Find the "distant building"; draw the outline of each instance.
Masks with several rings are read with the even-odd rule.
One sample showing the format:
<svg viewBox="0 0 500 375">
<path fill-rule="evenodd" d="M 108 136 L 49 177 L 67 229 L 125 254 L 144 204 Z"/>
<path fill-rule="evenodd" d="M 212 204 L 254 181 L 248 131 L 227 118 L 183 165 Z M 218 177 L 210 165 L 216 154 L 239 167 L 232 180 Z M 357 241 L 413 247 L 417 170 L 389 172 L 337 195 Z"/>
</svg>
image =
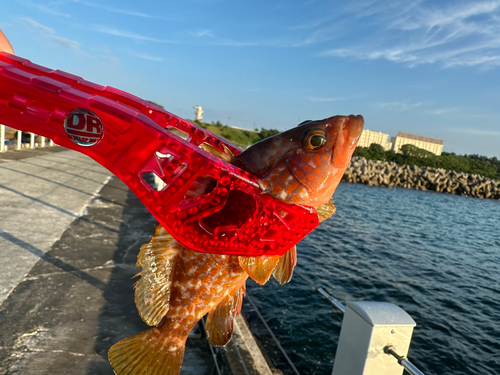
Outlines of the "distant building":
<svg viewBox="0 0 500 375">
<path fill-rule="evenodd" d="M 443 141 L 438 139 L 415 135 L 407 133 L 402 132 L 398 132 L 397 136 L 391 138 L 392 148 L 395 152 L 399 152 L 402 146 L 406 144 L 410 144 L 422 149 L 429 151 L 437 155 L 441 155 L 443 147 Z"/>
<path fill-rule="evenodd" d="M 368 130 L 363 130 L 362 134 L 358 143 L 358 147 L 370 147 L 371 144 L 374 143 L 381 145 L 386 151 L 392 149 L 392 143 L 388 141 L 389 137 L 388 133 L 387 135 L 380 132 L 375 132 Z"/>
<path fill-rule="evenodd" d="M 196 116 L 195 120 L 197 120 L 201 121 L 203 117 L 202 115 L 204 112 L 202 107 L 197 105 L 193 107 L 195 110 L 195 116 Z"/>
</svg>

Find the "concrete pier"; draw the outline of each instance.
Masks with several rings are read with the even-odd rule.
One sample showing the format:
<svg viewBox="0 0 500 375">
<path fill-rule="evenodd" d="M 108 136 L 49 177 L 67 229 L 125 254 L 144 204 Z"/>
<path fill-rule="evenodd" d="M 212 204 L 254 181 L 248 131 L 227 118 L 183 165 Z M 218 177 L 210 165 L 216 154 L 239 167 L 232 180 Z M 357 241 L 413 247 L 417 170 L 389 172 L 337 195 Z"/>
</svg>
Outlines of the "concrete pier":
<svg viewBox="0 0 500 375">
<path fill-rule="evenodd" d="M 26 151 L 9 152 L 0 154 L 0 258 L 8 261 L 8 267 L 4 266 L 0 275 L 0 303 L 8 296 L 11 291 L 61 236 L 66 229 L 74 220 L 82 215 L 85 208 L 110 178 L 112 174 L 84 155 L 58 147 Z"/>
<path fill-rule="evenodd" d="M 0 375 L 113 375 L 106 353 L 114 343 L 149 328 L 140 318 L 135 307 L 133 291 L 136 257 L 141 245 L 150 240 L 156 221 L 135 196 L 122 182 L 92 160 L 78 153 L 57 148 L 7 152 L 0 154 L 0 253 L 2 257 L 0 279 Z M 233 368 L 243 365 L 250 374 L 271 374 L 270 370 L 255 344 L 251 335 L 240 318 L 235 338 L 223 353 L 230 368 L 224 369 L 223 374 L 240 373 Z M 202 375 L 217 374 L 209 345 L 202 333 L 188 338 L 182 375 Z"/>
</svg>

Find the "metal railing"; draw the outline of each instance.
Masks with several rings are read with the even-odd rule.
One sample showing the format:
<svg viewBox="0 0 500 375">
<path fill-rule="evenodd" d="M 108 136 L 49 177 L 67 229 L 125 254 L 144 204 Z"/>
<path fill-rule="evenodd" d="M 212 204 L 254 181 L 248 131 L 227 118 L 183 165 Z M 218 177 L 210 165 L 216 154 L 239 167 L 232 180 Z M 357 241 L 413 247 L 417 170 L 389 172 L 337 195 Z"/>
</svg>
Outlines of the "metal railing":
<svg viewBox="0 0 500 375">
<path fill-rule="evenodd" d="M 412 363 L 405 357 L 403 356 L 399 356 L 391 345 L 386 345 L 388 346 L 384 347 L 384 352 L 391 355 L 396 358 L 399 364 L 404 367 L 406 371 L 407 371 L 412 375 L 423 375 L 425 374 L 421 371 Z"/>
<path fill-rule="evenodd" d="M 399 355 L 394 345 L 390 344 L 386 344 L 378 349 L 382 356 L 386 355 L 394 357 L 398 363 L 393 362 L 392 366 L 402 366 L 401 373 L 405 370 L 411 375 L 426 375 L 404 356 Z M 300 373 L 288 355 L 278 339 L 260 312 L 252 298 L 248 296 L 248 290 L 245 300 L 249 302 L 258 318 L 276 345 L 276 347 L 281 353 L 288 364 L 290 369 L 295 375 L 300 375 Z M 293 273 L 302 279 L 327 300 L 339 311 L 344 315 L 349 308 L 352 322 L 353 311 L 352 308 L 355 303 L 347 303 L 348 308 L 326 292 L 323 288 L 317 286 L 308 279 L 296 271 Z M 366 356 L 366 352 L 356 344 L 354 350 L 344 349 L 341 354 L 347 354 L 347 362 L 353 362 L 366 361 L 367 364 L 369 360 Z M 215 365 L 215 369 L 218 375 L 222 375 L 223 371 L 221 366 L 218 362 L 218 352 L 210 345 L 209 345 Z M 333 374 L 359 374 L 364 373 L 361 371 L 352 371 L 344 372 L 343 369 L 336 371 L 334 366 Z M 236 349 L 243 369 L 246 374 L 250 374 L 237 347 Z M 400 310 L 409 317 L 410 320 L 414 323 L 412 319 L 403 310 L 392 304 L 385 304 L 394 306 L 391 309 L 395 308 Z M 383 371 L 369 372 L 386 375 L 385 366 Z M 342 338 L 342 331 L 337 350 L 338 356 Z M 373 357 L 374 350 L 372 346 L 369 351 Z M 342 327 L 347 324 L 345 315 Z M 204 331 L 205 327 L 203 319 L 201 323 Z M 391 334 L 395 334 L 394 329 L 391 329 Z M 382 335 L 385 341 L 387 336 Z M 404 320 L 399 319 L 399 324 Z M 396 328 L 401 331 L 401 326 Z M 378 311 L 383 313 L 383 309 Z M 340 358 L 342 361 L 346 358 Z M 408 348 L 406 347 L 405 354 Z"/>
<path fill-rule="evenodd" d="M 426 375 L 420 370 L 411 362 L 404 356 L 400 356 L 392 345 L 386 345 L 383 349 L 384 353 L 388 355 L 392 355 L 397 361 L 406 371 L 412 375 Z M 308 283 L 311 287 L 317 291 L 335 307 L 339 311 L 344 315 L 346 311 L 346 307 L 337 300 L 330 295 L 323 289 L 315 285 L 309 280 L 296 271 L 295 270 L 295 274 Z"/>
<path fill-rule="evenodd" d="M 8 141 L 6 138 L 6 126 L 1 124 L 0 125 L 0 152 L 5 152 L 10 149 L 19 150 L 26 148 L 33 149 L 39 147 L 43 148 L 47 146 L 47 142 L 49 146 L 54 146 L 54 142 L 51 140 L 41 136 L 39 136 L 39 142 L 36 142 L 37 135 L 33 133 L 24 133 L 26 134 L 30 134 L 30 143 L 23 143 L 23 132 L 17 130 L 16 142 L 12 144 L 13 148 L 8 147 L 11 145 L 6 145 L 6 141 Z"/>
<path fill-rule="evenodd" d="M 289 357 L 279 341 L 272 331 L 271 329 L 263 317 L 255 304 L 252 299 L 247 292 L 246 298 L 250 303 L 254 309 L 267 331 L 268 331 L 275 342 L 278 348 L 281 352 L 293 371 L 296 375 L 300 375 L 299 371 L 298 370 L 295 366 L 292 361 Z"/>
</svg>

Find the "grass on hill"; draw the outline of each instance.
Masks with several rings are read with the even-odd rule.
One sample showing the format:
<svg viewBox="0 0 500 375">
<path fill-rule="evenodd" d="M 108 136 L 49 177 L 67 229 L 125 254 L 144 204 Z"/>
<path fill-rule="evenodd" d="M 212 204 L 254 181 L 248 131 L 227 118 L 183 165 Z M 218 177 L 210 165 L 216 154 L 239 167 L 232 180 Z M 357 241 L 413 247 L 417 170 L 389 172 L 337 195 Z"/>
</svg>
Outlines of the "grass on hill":
<svg viewBox="0 0 500 375">
<path fill-rule="evenodd" d="M 208 123 L 197 120 L 188 120 L 219 136 L 242 148 L 246 148 L 251 145 L 276 134 L 281 133 L 277 130 L 273 129 L 266 129 L 262 128 L 259 132 L 257 129 L 255 131 L 233 128 L 222 124 L 220 121 Z M 163 106 L 153 101 L 147 101 L 159 107 L 164 109 Z"/>
<path fill-rule="evenodd" d="M 253 131 L 234 128 L 224 125 L 219 120 L 215 123 L 206 123 L 195 119 L 194 123 L 215 134 L 237 145 L 245 147 L 244 148 L 276 134 L 280 133 L 278 130 L 261 128 L 261 131 Z"/>
</svg>

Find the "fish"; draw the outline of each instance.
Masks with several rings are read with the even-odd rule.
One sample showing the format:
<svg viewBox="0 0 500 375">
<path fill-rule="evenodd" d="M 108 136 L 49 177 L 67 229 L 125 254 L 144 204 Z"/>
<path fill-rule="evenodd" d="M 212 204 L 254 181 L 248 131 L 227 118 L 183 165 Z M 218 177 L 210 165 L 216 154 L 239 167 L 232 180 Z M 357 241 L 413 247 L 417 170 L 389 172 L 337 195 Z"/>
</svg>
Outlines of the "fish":
<svg viewBox="0 0 500 375">
<path fill-rule="evenodd" d="M 282 256 L 247 257 L 196 252 L 181 245 L 159 224 L 150 242 L 142 246 L 137 261 L 137 267 L 141 268 L 135 287 L 135 301 L 140 317 L 153 328 L 116 343 L 109 349 L 109 359 L 116 375 L 179 375 L 181 368 L 187 336 L 192 329 L 206 314 L 206 337 L 213 346 L 225 346 L 232 337 L 234 317 L 240 315 L 246 282 L 249 277 L 263 286 L 272 276 L 282 285 L 290 281 L 297 261 L 297 254 L 295 245 Z M 296 127 L 255 144 L 238 155 L 234 155 L 225 147 L 223 152 L 209 145 L 202 145 L 205 150 L 254 175 L 263 193 L 287 203 L 304 205 L 316 209 L 320 221 L 327 219 L 335 212 L 332 196 L 347 166 L 359 140 L 364 124 L 362 115 L 334 116 L 323 120 L 302 122 Z M 191 188 L 191 194 L 196 195 L 208 190 L 211 181 L 201 178 Z"/>
</svg>

